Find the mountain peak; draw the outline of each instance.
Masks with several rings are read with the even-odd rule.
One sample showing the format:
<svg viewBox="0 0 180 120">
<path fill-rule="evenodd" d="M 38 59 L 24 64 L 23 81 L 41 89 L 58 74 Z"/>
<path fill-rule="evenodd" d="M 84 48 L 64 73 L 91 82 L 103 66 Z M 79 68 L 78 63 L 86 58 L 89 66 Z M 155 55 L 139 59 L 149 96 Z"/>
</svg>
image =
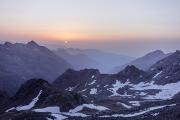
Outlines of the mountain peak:
<svg viewBox="0 0 180 120">
<path fill-rule="evenodd" d="M 180 54 L 180 50 L 176 50 L 175 54 Z"/>
<path fill-rule="evenodd" d="M 9 46 L 13 45 L 13 44 L 9 42 L 5 42 L 4 45 L 9 47 Z"/>
<path fill-rule="evenodd" d="M 144 71 L 143 71 L 139 69 L 133 65 L 128 65 L 125 69 L 118 73 L 118 74 L 129 77 L 130 78 L 135 78 L 139 77 L 144 74 Z"/>
<path fill-rule="evenodd" d="M 123 71 L 123 73 L 128 74 L 134 72 L 139 73 L 137 72 L 141 72 L 141 70 L 140 70 L 136 67 L 133 65 L 128 65 Z"/>
<path fill-rule="evenodd" d="M 160 54 L 164 55 L 165 53 L 161 50 L 157 50 L 153 51 L 147 54 L 147 56 L 158 55 L 162 55 Z"/>
<path fill-rule="evenodd" d="M 28 45 L 26 46 L 35 47 L 40 46 L 34 41 L 32 40 L 26 44 Z"/>
</svg>

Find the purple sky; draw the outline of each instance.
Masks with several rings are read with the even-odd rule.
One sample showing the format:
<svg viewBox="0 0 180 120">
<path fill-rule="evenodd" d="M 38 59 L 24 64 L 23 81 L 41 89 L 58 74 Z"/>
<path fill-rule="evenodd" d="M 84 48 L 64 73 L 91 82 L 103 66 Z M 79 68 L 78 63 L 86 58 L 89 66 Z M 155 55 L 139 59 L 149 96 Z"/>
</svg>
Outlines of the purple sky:
<svg viewBox="0 0 180 120">
<path fill-rule="evenodd" d="M 93 48 L 136 56 L 137 55 L 141 55 L 149 51 L 156 49 L 162 49 L 166 52 L 175 51 L 173 50 L 179 49 L 180 37 L 180 0 L 0 0 L 0 41 L 26 42 L 32 39 L 40 43 L 55 47 L 61 46 L 63 43 L 68 47 L 89 48 Z"/>
</svg>

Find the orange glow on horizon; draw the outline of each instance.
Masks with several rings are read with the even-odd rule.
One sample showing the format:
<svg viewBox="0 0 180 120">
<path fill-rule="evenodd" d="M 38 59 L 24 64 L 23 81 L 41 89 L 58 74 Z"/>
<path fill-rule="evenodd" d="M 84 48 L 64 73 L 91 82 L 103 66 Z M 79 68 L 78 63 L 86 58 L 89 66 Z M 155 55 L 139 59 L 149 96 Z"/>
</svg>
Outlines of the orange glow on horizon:
<svg viewBox="0 0 180 120">
<path fill-rule="evenodd" d="M 145 32 L 137 32 L 137 31 L 133 33 L 132 31 L 127 32 L 124 31 L 120 33 L 109 34 L 105 33 L 91 33 L 91 34 L 79 32 L 60 32 L 56 30 L 49 30 L 45 31 L 41 30 L 37 31 L 21 31 L 7 30 L 3 30 L 5 31 L 0 30 L 0 34 L 2 38 L 8 36 L 9 36 L 10 39 L 30 40 L 34 40 L 53 41 L 62 41 L 62 42 L 66 41 L 70 42 L 75 41 L 85 42 L 86 41 L 110 41 L 119 40 L 124 41 L 122 40 L 129 41 L 143 41 L 156 39 L 161 39 L 162 34 L 149 34 Z M 169 38 L 172 36 L 167 36 L 163 38 Z M 176 36 L 174 36 L 174 38 L 177 37 L 178 39 L 178 35 Z"/>
</svg>

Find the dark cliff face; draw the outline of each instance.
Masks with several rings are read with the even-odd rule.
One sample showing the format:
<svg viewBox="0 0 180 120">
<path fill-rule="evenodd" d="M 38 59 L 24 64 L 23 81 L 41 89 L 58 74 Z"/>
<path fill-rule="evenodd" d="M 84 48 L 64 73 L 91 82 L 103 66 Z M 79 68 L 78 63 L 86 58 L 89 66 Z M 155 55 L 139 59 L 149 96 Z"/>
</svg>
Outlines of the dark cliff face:
<svg viewBox="0 0 180 120">
<path fill-rule="evenodd" d="M 6 92 L 2 91 L 0 91 L 0 106 L 6 102 L 9 98 L 9 96 Z"/>
</svg>

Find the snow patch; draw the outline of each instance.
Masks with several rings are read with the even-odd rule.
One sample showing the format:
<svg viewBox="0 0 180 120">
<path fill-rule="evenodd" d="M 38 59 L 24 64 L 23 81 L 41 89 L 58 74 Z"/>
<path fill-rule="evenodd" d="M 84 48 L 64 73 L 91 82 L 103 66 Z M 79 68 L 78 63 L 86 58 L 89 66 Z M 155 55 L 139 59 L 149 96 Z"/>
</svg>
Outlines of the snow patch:
<svg viewBox="0 0 180 120">
<path fill-rule="evenodd" d="M 155 113 L 150 115 L 155 116 L 159 115 L 159 113 Z"/>
<path fill-rule="evenodd" d="M 92 79 L 95 78 L 95 75 L 92 75 L 91 79 L 92 77 Z"/>
<path fill-rule="evenodd" d="M 121 81 L 116 80 L 116 83 L 111 85 L 114 87 L 112 88 L 107 89 L 111 92 L 112 92 L 112 95 L 110 96 L 121 96 L 119 95 L 121 94 L 117 93 L 118 89 L 122 88 L 128 85 L 129 83 L 129 81 L 124 82 L 126 83 L 121 83 Z"/>
<path fill-rule="evenodd" d="M 154 84 L 154 81 L 147 83 L 148 82 L 144 83 L 146 82 L 141 82 L 138 84 L 132 84 L 128 81 L 124 82 L 126 83 L 121 83 L 121 81 L 116 80 L 115 84 L 111 85 L 114 87 L 106 89 L 112 93 L 113 94 L 108 97 L 117 96 L 128 97 L 132 97 L 132 95 L 127 95 L 127 93 L 126 93 L 123 95 L 119 94 L 117 91 L 121 88 L 126 87 L 124 86 L 129 86 L 131 90 L 136 90 L 140 92 L 140 93 L 136 95 L 138 95 L 143 96 L 145 100 L 146 99 L 160 99 L 165 100 L 172 99 L 174 95 L 176 95 L 179 91 L 180 93 L 180 81 L 175 83 L 171 83 L 163 85 L 160 85 Z M 159 90 L 159 92 L 158 92 L 153 95 L 148 95 L 148 91 L 147 93 L 146 90 Z M 157 73 L 155 77 L 156 77 L 162 73 L 162 71 L 158 72 L 160 73 Z"/>
<path fill-rule="evenodd" d="M 153 79 L 159 76 L 162 72 L 162 71 L 158 72 L 153 78 Z"/>
<path fill-rule="evenodd" d="M 103 86 L 106 87 L 108 87 L 108 85 Z"/>
<path fill-rule="evenodd" d="M 56 120 L 63 120 L 67 118 L 67 117 L 60 114 L 52 114 L 50 115 L 56 118 Z M 54 119 L 53 118 L 53 120 L 54 120 Z"/>
<path fill-rule="evenodd" d="M 144 114 L 150 112 L 154 110 L 159 109 L 166 107 L 174 106 L 177 104 L 170 104 L 172 105 L 167 105 L 161 106 L 151 107 L 143 111 L 138 112 L 129 114 L 115 114 L 111 115 L 99 116 L 102 117 L 132 117 Z"/>
<path fill-rule="evenodd" d="M 96 80 L 93 80 L 92 82 L 87 85 L 91 85 L 95 84 Z"/>
<path fill-rule="evenodd" d="M 53 106 L 55 107 L 47 107 L 43 108 L 35 109 L 32 111 L 39 112 L 47 112 L 56 113 L 60 113 L 60 108 L 57 106 Z"/>
<path fill-rule="evenodd" d="M 139 92 L 141 93 L 138 95 L 143 96 L 144 96 L 148 93 L 143 92 Z"/>
<path fill-rule="evenodd" d="M 64 115 L 77 117 L 79 116 L 80 117 L 85 117 L 90 116 L 82 113 L 77 113 L 79 112 L 75 113 L 65 112 L 61 114 L 63 114 Z"/>
<path fill-rule="evenodd" d="M 55 107 L 47 107 L 43 108 L 35 109 L 32 111 L 39 112 L 48 112 L 52 114 L 50 115 L 54 117 L 58 120 L 63 120 L 67 118 L 66 116 L 62 115 L 61 111 L 60 113 L 60 108 L 57 106 L 53 106 Z M 48 119 L 49 119 L 49 118 L 48 117 Z"/>
<path fill-rule="evenodd" d="M 96 88 L 92 88 L 90 91 L 90 94 L 97 94 L 97 89 Z"/>
<path fill-rule="evenodd" d="M 85 114 L 84 114 L 80 112 L 84 108 L 94 109 L 99 111 L 110 110 L 107 108 L 102 106 L 98 106 L 93 104 L 84 104 L 79 106 L 78 106 L 75 108 L 68 111 L 70 112 L 60 112 L 60 108 L 58 106 L 50 107 L 42 108 L 38 109 L 34 109 L 33 111 L 38 112 L 47 112 L 51 113 L 51 116 L 53 116 L 58 120 L 62 120 L 68 118 L 67 116 L 73 116 L 77 117 L 77 116 L 81 117 L 85 117 L 90 116 Z"/>
<path fill-rule="evenodd" d="M 92 104 L 84 104 L 79 106 L 78 106 L 75 108 L 68 111 L 71 113 L 75 113 L 80 111 L 84 109 L 82 108 L 87 108 L 96 110 L 101 111 L 109 110 L 109 109 L 103 106 L 99 106 Z"/>
<path fill-rule="evenodd" d="M 130 101 L 128 102 L 134 106 L 140 106 L 140 102 L 138 101 Z"/>
<path fill-rule="evenodd" d="M 174 95 L 176 95 L 179 91 L 180 93 L 180 86 L 179 88 L 180 84 L 180 81 L 176 83 L 167 84 L 163 86 L 164 85 L 156 85 L 156 88 L 157 86 L 160 90 L 161 88 L 161 91 L 155 95 L 150 95 L 145 98 L 147 99 L 162 99 L 167 100 L 168 99 L 172 99 Z"/>
<path fill-rule="evenodd" d="M 73 87 L 69 87 L 64 90 L 70 91 L 73 91 L 76 87 L 77 86 Z"/>
<path fill-rule="evenodd" d="M 147 95 L 143 98 L 148 99 L 164 99 L 162 100 L 172 99 L 174 95 L 176 95 L 179 91 L 180 93 L 180 80 L 179 82 L 166 84 L 167 85 L 159 85 L 152 83 L 154 82 L 148 83 L 146 83 L 142 82 L 138 84 L 134 85 L 131 85 L 132 88 L 129 89 L 136 90 L 160 90 L 160 92 L 159 92 L 154 95 Z"/>
<path fill-rule="evenodd" d="M 78 92 L 84 92 L 88 89 L 84 89 L 80 91 Z"/>
<path fill-rule="evenodd" d="M 121 103 L 122 106 L 128 109 L 132 108 L 132 107 L 123 103 Z"/>
</svg>

